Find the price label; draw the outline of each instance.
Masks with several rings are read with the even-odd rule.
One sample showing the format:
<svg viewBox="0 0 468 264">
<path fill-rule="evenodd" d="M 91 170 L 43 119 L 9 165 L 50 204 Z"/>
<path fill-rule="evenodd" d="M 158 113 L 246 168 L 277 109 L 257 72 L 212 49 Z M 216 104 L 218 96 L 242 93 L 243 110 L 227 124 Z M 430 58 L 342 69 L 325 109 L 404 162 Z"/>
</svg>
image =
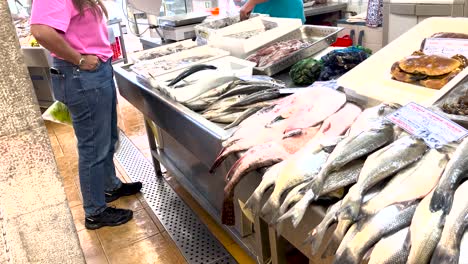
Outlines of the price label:
<svg viewBox="0 0 468 264">
<path fill-rule="evenodd" d="M 424 140 L 429 147 L 434 148 L 438 148 L 448 143 L 460 140 L 468 135 L 468 131 L 459 125 L 433 112 L 426 108 L 415 103 L 411 102 L 388 116 L 386 118 L 409 133 Z"/>
<path fill-rule="evenodd" d="M 428 55 L 440 55 L 448 57 L 451 57 L 457 54 L 465 55 L 463 56 L 468 57 L 468 39 L 441 38 L 427 38 L 425 42 L 423 52 Z"/>
</svg>

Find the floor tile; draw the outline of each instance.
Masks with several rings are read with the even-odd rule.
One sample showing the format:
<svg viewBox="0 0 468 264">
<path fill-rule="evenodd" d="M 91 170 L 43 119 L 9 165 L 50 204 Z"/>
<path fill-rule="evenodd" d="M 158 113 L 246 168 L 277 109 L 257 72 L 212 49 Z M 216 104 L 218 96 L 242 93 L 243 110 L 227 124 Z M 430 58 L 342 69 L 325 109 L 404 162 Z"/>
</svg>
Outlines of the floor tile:
<svg viewBox="0 0 468 264">
<path fill-rule="evenodd" d="M 98 235 L 105 251 L 109 256 L 108 252 L 115 250 L 121 249 L 128 245 L 140 240 L 144 239 L 159 233 L 159 230 L 145 210 L 138 210 L 140 211 L 134 212 L 134 216 L 132 220 L 125 224 L 120 226 L 114 227 L 105 227 L 97 230 Z"/>
<path fill-rule="evenodd" d="M 73 187 L 69 187 L 65 188 L 65 191 L 70 208 L 71 207 L 72 207 L 83 204 L 82 203 L 82 202 L 79 191 L 78 190 L 75 186 L 71 186 Z"/>
<path fill-rule="evenodd" d="M 142 264 L 151 263 L 172 264 L 176 264 L 180 263 L 179 259 L 173 249 L 165 238 L 160 234 L 158 234 L 151 237 L 137 242 L 120 249 L 110 251 L 107 255 L 111 264 Z"/>
<path fill-rule="evenodd" d="M 109 204 L 110 206 L 114 206 L 118 208 L 127 209 L 134 210 L 132 211 L 137 211 L 141 209 L 143 209 L 143 207 L 138 198 L 134 195 L 130 196 L 126 196 L 122 197 L 115 201 Z"/>
<path fill-rule="evenodd" d="M 152 220 L 158 228 L 160 232 L 165 232 L 165 228 L 164 227 L 158 218 L 149 206 L 144 206 L 145 211 L 146 211 Z"/>
<path fill-rule="evenodd" d="M 78 231 L 78 235 L 83 252 L 84 255 L 86 259 L 97 256 L 101 255 L 105 255 L 98 237 L 95 230 L 85 230 Z"/>
<path fill-rule="evenodd" d="M 102 255 L 93 256 L 93 257 L 86 258 L 86 264 L 107 264 L 109 263 L 105 255 L 106 254 L 102 254 Z"/>
<path fill-rule="evenodd" d="M 85 222 L 85 217 L 84 210 L 82 205 L 78 205 L 78 206 L 71 207 L 70 209 L 74 220 L 75 226 L 78 232 L 85 229 L 84 220 Z"/>
</svg>

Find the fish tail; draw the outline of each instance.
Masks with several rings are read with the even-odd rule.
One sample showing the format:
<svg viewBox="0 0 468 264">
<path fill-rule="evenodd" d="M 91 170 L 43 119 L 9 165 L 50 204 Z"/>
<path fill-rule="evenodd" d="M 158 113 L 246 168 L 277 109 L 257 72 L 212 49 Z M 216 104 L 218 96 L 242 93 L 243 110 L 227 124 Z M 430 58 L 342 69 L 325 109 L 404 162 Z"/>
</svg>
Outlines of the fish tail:
<svg viewBox="0 0 468 264">
<path fill-rule="evenodd" d="M 298 226 L 302 219 L 310 203 L 313 199 L 314 197 L 314 193 L 310 190 L 305 193 L 303 198 L 293 207 L 294 211 L 293 210 L 292 220 L 293 226 L 296 228 Z"/>
<path fill-rule="evenodd" d="M 356 222 L 358 219 L 360 212 L 362 197 L 362 196 L 358 194 L 356 195 L 350 195 L 348 199 L 345 201 L 343 201 L 342 206 L 339 212 L 339 218 L 345 220 L 352 220 Z"/>
<path fill-rule="evenodd" d="M 335 254 L 339 247 L 343 239 L 352 223 L 348 221 L 344 220 L 346 221 L 339 222 L 336 228 L 327 245 L 327 246 L 322 255 L 322 258 L 326 258 Z"/>
<path fill-rule="evenodd" d="M 244 209 L 250 209 L 254 216 L 259 212 L 260 206 L 261 194 L 264 192 L 260 193 L 254 192 L 248 199 L 244 205 Z"/>
<path fill-rule="evenodd" d="M 221 216 L 222 224 L 231 226 L 235 224 L 235 220 L 234 205 L 233 196 L 229 194 L 226 194 L 223 203 Z"/>
<path fill-rule="evenodd" d="M 359 263 L 359 260 L 355 258 L 353 254 L 347 249 L 339 256 L 336 256 L 333 262 L 333 264 L 355 264 Z"/>
<path fill-rule="evenodd" d="M 219 167 L 221 163 L 225 160 L 228 154 L 225 154 L 227 150 L 230 146 L 227 146 L 223 147 L 217 156 L 212 166 L 210 167 L 209 172 L 212 173 L 216 170 L 215 169 Z"/>
<path fill-rule="evenodd" d="M 432 212 L 436 212 L 442 210 L 446 216 L 450 210 L 453 199 L 453 192 L 446 190 L 440 189 L 436 189 L 433 194 L 430 204 L 430 209 Z"/>
<path fill-rule="evenodd" d="M 240 158 L 239 158 L 232 166 L 228 172 L 225 177 L 225 181 L 228 182 L 234 177 L 231 177 L 237 173 L 238 173 L 238 168 L 242 165 L 242 161 L 244 157 L 244 156 Z"/>
<path fill-rule="evenodd" d="M 277 207 L 273 201 L 272 202 L 271 196 L 264 205 L 261 210 L 261 213 L 263 216 L 268 215 L 274 211 L 274 209 L 278 207 L 278 205 Z"/>
<path fill-rule="evenodd" d="M 430 264 L 458 264 L 459 256 L 458 254 L 450 254 L 444 250 L 435 249 L 437 250 L 433 253 L 432 258 Z"/>
<path fill-rule="evenodd" d="M 326 232 L 329 226 L 327 225 L 319 225 L 311 231 L 305 241 L 305 243 L 310 243 L 311 245 L 311 251 L 312 255 L 316 255 L 319 250 L 319 249 L 322 244 L 323 239 Z"/>
</svg>

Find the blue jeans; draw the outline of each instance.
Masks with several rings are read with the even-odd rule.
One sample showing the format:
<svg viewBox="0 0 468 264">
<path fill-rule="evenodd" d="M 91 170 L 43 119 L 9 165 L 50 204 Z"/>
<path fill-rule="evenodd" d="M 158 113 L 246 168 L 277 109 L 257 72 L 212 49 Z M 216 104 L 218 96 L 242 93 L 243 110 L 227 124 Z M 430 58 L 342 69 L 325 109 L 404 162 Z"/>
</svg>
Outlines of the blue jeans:
<svg viewBox="0 0 468 264">
<path fill-rule="evenodd" d="M 54 58 L 53 66 L 59 70 L 59 74 L 51 74 L 53 90 L 55 99 L 64 103 L 69 109 L 73 122 L 73 126 L 78 143 L 79 165 L 79 175 L 84 208 L 86 217 L 97 215 L 106 209 L 105 196 L 105 192 L 118 189 L 123 184 L 116 175 L 113 159 L 115 144 L 118 139 L 116 104 L 116 90 L 113 78 L 113 69 L 110 60 L 100 64 L 94 71 L 85 71 L 63 60 Z"/>
</svg>

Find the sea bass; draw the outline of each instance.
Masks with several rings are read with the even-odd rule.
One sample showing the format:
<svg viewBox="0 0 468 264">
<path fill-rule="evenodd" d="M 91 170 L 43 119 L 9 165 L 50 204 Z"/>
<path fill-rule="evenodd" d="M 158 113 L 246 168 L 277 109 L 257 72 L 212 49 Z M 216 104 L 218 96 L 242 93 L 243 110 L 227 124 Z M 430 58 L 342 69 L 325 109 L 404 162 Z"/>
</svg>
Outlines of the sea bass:
<svg viewBox="0 0 468 264">
<path fill-rule="evenodd" d="M 431 209 L 433 212 L 443 210 L 444 215 L 448 214 L 451 208 L 452 204 L 453 197 L 456 189 L 462 180 L 468 178 L 468 137 L 466 137 L 457 148 L 447 165 L 438 185 L 437 186 L 431 201 Z"/>
<path fill-rule="evenodd" d="M 359 215 L 362 201 L 362 197 L 364 193 L 376 184 L 404 168 L 420 159 L 428 149 L 427 145 L 420 139 L 410 136 L 405 136 L 384 148 L 374 153 L 367 158 L 358 179 L 358 182 L 353 186 L 343 202 L 342 210 L 340 213 L 340 217 L 354 220 L 357 220 Z"/>
<path fill-rule="evenodd" d="M 396 233 L 382 239 L 378 242 L 372 250 L 368 264 L 405 264 L 408 256 L 410 245 L 406 241 L 409 229 L 407 226 Z"/>
<path fill-rule="evenodd" d="M 434 252 L 431 260 L 431 264 L 448 263 L 458 263 L 461 240 L 465 232 L 468 222 L 468 181 L 466 181 L 459 186 L 455 193 L 452 207 L 449 214 L 447 215 L 442 233 L 441 238 Z"/>
<path fill-rule="evenodd" d="M 398 173 L 380 193 L 366 204 L 362 209 L 362 213 L 366 215 L 372 215 L 381 209 L 391 204 L 404 202 L 419 199 L 426 196 L 436 186 L 445 167 L 448 161 L 448 156 L 435 149 L 431 149 L 422 157 L 420 161 L 416 162 Z"/>
<path fill-rule="evenodd" d="M 413 264 L 428 263 L 439 240 L 442 233 L 443 218 L 442 211 L 435 212 L 431 212 L 430 207 L 430 203 L 434 191 L 433 191 L 423 199 L 417 207 L 411 223 L 409 236 L 411 247 L 409 255 L 407 260 L 407 264 Z"/>
<path fill-rule="evenodd" d="M 360 262 L 367 251 L 377 242 L 384 237 L 410 225 L 411 220 L 415 211 L 417 204 L 412 203 L 410 204 L 398 204 L 387 207 L 382 210 L 368 220 L 357 223 L 360 226 L 359 231 L 347 245 L 345 250 L 342 252 L 337 252 L 334 263 L 345 264 L 352 264 Z"/>
</svg>

